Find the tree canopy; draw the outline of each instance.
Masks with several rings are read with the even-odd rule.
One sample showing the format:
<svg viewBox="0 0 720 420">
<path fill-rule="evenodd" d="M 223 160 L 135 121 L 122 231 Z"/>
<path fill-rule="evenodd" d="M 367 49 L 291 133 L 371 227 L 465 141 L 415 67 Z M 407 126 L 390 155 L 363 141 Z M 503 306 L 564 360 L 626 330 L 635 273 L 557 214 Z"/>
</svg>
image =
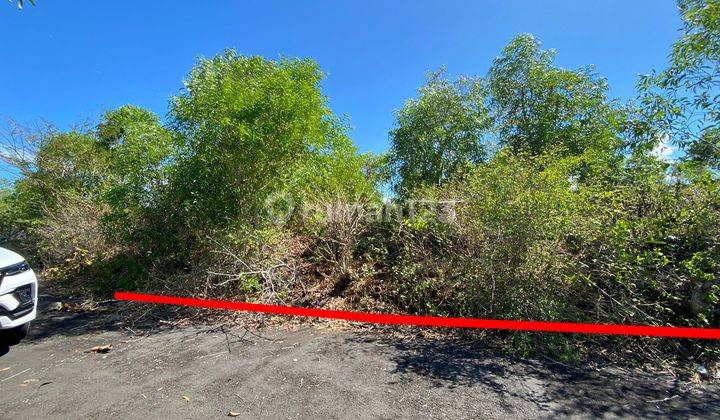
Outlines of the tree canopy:
<svg viewBox="0 0 720 420">
<path fill-rule="evenodd" d="M 574 71 L 563 69 L 554 64 L 555 51 L 540 49 L 540 42 L 530 35 L 524 34 L 515 37 L 495 60 L 485 78 L 461 77 L 454 81 L 444 79 L 442 71 L 430 75 L 426 84 L 419 90 L 417 98 L 408 100 L 396 114 L 395 128 L 390 132 L 391 145 L 390 162 L 393 168 L 395 191 L 402 196 L 416 188 L 441 185 L 468 165 L 481 163 L 500 147 L 506 147 L 518 154 L 539 155 L 550 153 L 560 156 L 579 155 L 592 150 L 611 157 L 622 147 L 623 109 L 607 97 L 608 86 L 605 80 L 597 76 L 591 66 Z"/>
<path fill-rule="evenodd" d="M 713 161 L 720 152 L 717 142 L 716 128 L 720 128 L 720 0 L 680 0 L 678 4 L 683 22 L 682 35 L 673 45 L 669 64 L 667 68 L 659 72 L 643 76 L 638 85 L 640 91 L 639 100 L 645 112 L 645 118 L 652 122 L 656 135 L 648 140 L 657 142 L 661 138 L 669 138 L 672 143 L 687 151 L 691 160 L 698 162 L 701 156 L 707 157 L 706 164 L 714 165 Z"/>
<path fill-rule="evenodd" d="M 178 133 L 180 155 L 173 185 L 181 202 L 180 207 L 190 209 L 189 217 L 220 224 L 239 219 L 249 221 L 258 216 L 267 198 L 280 191 L 287 192 L 294 200 L 327 193 L 370 193 L 370 188 L 363 183 L 360 161 L 341 121 L 332 114 L 319 87 L 323 76 L 315 61 L 300 59 L 267 60 L 257 56 L 241 56 L 230 49 L 215 57 L 199 61 L 185 82 L 185 91 L 172 99 L 170 114 L 172 126 Z"/>
<path fill-rule="evenodd" d="M 487 152 L 481 140 L 490 124 L 484 104 L 484 95 L 479 81 L 468 78 L 461 78 L 456 81 L 450 81 L 444 78 L 443 71 L 429 74 L 426 85 L 420 88 L 418 98 L 408 100 L 402 109 L 396 112 L 397 121 L 395 127 L 390 133 L 392 148 L 390 152 L 390 163 L 396 172 L 395 191 L 401 195 L 407 194 L 414 188 L 425 186 L 439 186 L 464 166 L 481 162 L 485 157 Z"/>
<path fill-rule="evenodd" d="M 617 125 L 614 113 L 614 106 L 607 98 L 608 87 L 606 81 L 595 74 L 591 66 L 574 71 L 560 68 L 554 63 L 555 55 L 554 50 L 541 50 L 539 41 L 530 35 L 524 34 L 516 37 L 505 47 L 488 72 L 487 81 L 489 92 L 489 108 L 496 125 L 499 142 L 515 151 L 537 155 L 551 149 L 561 153 L 578 154 L 590 148 L 606 148 L 615 146 Z"/>
</svg>

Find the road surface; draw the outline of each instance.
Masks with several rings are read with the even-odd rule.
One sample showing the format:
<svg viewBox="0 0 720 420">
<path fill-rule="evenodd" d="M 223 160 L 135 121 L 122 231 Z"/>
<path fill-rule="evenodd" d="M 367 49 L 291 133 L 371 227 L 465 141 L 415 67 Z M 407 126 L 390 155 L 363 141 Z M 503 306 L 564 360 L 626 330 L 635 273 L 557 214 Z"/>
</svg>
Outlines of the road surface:
<svg viewBox="0 0 720 420">
<path fill-rule="evenodd" d="M 137 337 L 124 329 L 122 315 L 48 311 L 49 297 L 43 298 L 41 316 L 27 340 L 15 346 L 0 347 L 0 418 L 14 419 L 27 418 L 226 418 L 231 412 L 239 418 L 525 418 L 567 416 L 685 416 L 720 417 L 720 387 L 713 384 L 691 384 L 667 376 L 635 370 L 607 369 L 601 371 L 566 367 L 547 360 L 532 360 L 499 356 L 472 344 L 437 339 L 400 337 L 384 331 L 344 331 L 308 326 L 246 330 L 241 327 L 214 328 L 201 326 L 168 329 Z M 108 353 L 87 352 L 91 347 L 112 344 Z"/>
</svg>

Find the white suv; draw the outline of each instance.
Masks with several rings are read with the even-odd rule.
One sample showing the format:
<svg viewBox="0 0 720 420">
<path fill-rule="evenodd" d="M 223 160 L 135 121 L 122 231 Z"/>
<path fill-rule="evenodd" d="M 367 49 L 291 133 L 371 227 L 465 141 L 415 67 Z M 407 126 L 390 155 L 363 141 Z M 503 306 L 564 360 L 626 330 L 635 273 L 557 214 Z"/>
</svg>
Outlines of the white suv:
<svg viewBox="0 0 720 420">
<path fill-rule="evenodd" d="M 11 337 L 18 340 L 24 338 L 27 333 L 31 321 L 36 318 L 37 310 L 37 279 L 35 274 L 23 257 L 12 251 L 0 247 L 0 335 Z"/>
</svg>

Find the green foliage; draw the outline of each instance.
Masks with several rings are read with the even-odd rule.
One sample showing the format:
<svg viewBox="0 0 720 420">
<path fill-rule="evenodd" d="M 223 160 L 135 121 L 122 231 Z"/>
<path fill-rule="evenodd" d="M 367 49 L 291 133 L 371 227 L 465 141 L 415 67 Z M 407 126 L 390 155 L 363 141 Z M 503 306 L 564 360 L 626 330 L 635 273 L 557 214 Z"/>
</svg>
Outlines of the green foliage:
<svg viewBox="0 0 720 420">
<path fill-rule="evenodd" d="M 720 124 L 720 0 L 678 0 L 683 22 L 682 35 L 673 46 L 669 67 L 661 72 L 643 76 L 638 85 L 640 95 L 639 100 L 645 112 L 646 118 L 660 135 L 648 140 L 657 142 L 663 134 L 668 136 L 672 143 L 684 148 L 696 157 L 701 154 L 709 165 L 713 165 L 712 159 L 705 159 L 720 153 L 720 149 L 716 142 L 716 130 Z"/>
<path fill-rule="evenodd" d="M 115 110 L 109 111 L 104 114 L 96 129 L 97 133 L 97 141 L 103 146 L 109 149 L 115 146 L 120 146 L 129 141 L 134 137 L 138 136 L 138 132 L 143 132 L 153 130 L 160 127 L 160 119 L 150 111 L 137 107 L 129 105 L 125 105 Z"/>
<path fill-rule="evenodd" d="M 672 65 L 675 70 L 687 70 L 692 69 L 699 70 L 708 63 L 717 62 L 720 57 L 720 3 L 716 0 L 679 0 L 678 3 L 684 24 L 682 37 L 673 45 Z M 711 73 L 699 80 L 703 83 L 712 82 L 716 76 Z"/>
<path fill-rule="evenodd" d="M 372 153 L 366 153 L 361 155 L 362 163 L 362 171 L 365 178 L 372 186 L 375 191 L 382 192 L 392 178 L 392 169 L 390 165 L 390 153 L 384 153 L 376 154 Z"/>
<path fill-rule="evenodd" d="M 463 78 L 453 83 L 442 78 L 442 72 L 432 74 L 417 100 L 409 100 L 397 114 L 396 127 L 390 132 L 392 143 L 390 161 L 395 177 L 395 192 L 406 198 L 413 189 L 441 185 L 453 176 L 486 159 L 497 146 L 509 148 L 513 153 L 536 155 L 551 153 L 557 156 L 578 155 L 591 150 L 617 161 L 617 152 L 622 145 L 621 132 L 627 121 L 626 111 L 607 98 L 607 82 L 596 75 L 591 67 L 573 71 L 560 68 L 554 62 L 555 52 L 540 50 L 540 42 L 530 35 L 519 35 L 513 39 L 494 62 L 484 80 Z M 579 171 L 587 177 L 586 168 Z"/>
<path fill-rule="evenodd" d="M 111 157 L 102 199 L 109 205 L 110 211 L 106 217 L 112 234 L 127 240 L 136 239 L 145 234 L 146 222 L 153 210 L 158 208 L 163 197 L 163 191 L 169 180 L 170 164 L 175 158 L 172 133 L 162 126 L 157 116 L 146 110 L 127 105 L 106 113 L 97 127 L 97 144 L 108 151 Z"/>
<path fill-rule="evenodd" d="M 443 70 L 429 75 L 426 85 L 420 88 L 418 98 L 407 101 L 402 109 L 396 113 L 397 120 L 395 128 L 390 132 L 392 147 L 390 153 L 390 162 L 397 176 L 394 187 L 396 192 L 403 197 L 409 195 L 413 189 L 425 186 L 438 186 L 444 183 L 454 174 L 471 164 L 480 162 L 486 157 L 486 151 L 480 140 L 489 123 L 486 110 L 483 105 L 484 96 L 477 80 L 462 78 L 453 82 L 443 78 Z"/>
<path fill-rule="evenodd" d="M 499 142 L 517 152 L 540 154 L 553 150 L 573 154 L 581 153 L 589 148 L 611 149 L 617 146 L 618 115 L 614 105 L 606 97 L 608 89 L 606 81 L 595 74 L 592 66 L 575 71 L 563 69 L 554 64 L 555 52 L 551 50 L 541 50 L 539 41 L 530 35 L 519 35 L 513 39 L 493 63 L 487 77 L 490 98 L 488 107 L 496 123 Z"/>
<path fill-rule="evenodd" d="M 172 181 L 173 193 L 187 223 L 196 226 L 224 226 L 240 222 L 257 226 L 263 222 L 263 207 L 266 201 L 279 193 L 297 203 L 326 194 L 359 194 L 372 192 L 360 173 L 362 163 L 345 133 L 347 128 L 327 108 L 327 101 L 318 88 L 323 75 L 316 64 L 310 60 L 290 59 L 272 61 L 259 57 L 246 57 L 229 50 L 213 58 L 200 60 L 186 81 L 186 91 L 172 100 L 171 115 L 173 126 L 179 133 L 181 154 Z"/>
<path fill-rule="evenodd" d="M 5 183 L 0 183 L 0 235 L 6 238 L 8 233 L 10 233 L 17 217 L 14 213 L 14 207 L 11 201 L 12 189 Z"/>
<path fill-rule="evenodd" d="M 720 184 L 708 176 L 688 182 L 669 183 L 664 163 L 643 157 L 628 161 L 618 172 L 615 184 L 608 184 L 604 178 L 593 178 L 577 184 L 571 175 L 595 156 L 588 154 L 560 159 L 555 156 L 519 156 L 504 150 L 487 163 L 439 189 L 439 197 L 457 200 L 455 220 L 448 224 L 431 215 L 404 221 L 389 231 L 384 249 L 388 249 L 387 269 L 392 275 L 390 296 L 404 310 L 415 313 L 488 318 L 554 320 L 579 322 L 714 327 L 720 326 L 719 283 L 720 257 Z M 573 358 L 571 349 L 584 342 L 582 337 L 543 337 L 515 334 L 512 343 L 528 350 L 542 349 Z M 680 349 L 692 358 L 712 349 L 672 342 L 653 343 L 625 340 L 623 345 L 640 353 L 648 350 L 645 346 L 659 346 L 669 353 Z M 600 338 L 595 341 L 615 345 L 620 339 Z"/>
<path fill-rule="evenodd" d="M 106 179 L 110 162 L 110 155 L 107 150 L 101 147 L 90 134 L 77 131 L 72 131 L 65 133 L 53 133 L 43 139 L 34 158 L 34 168 L 31 179 L 35 186 L 45 194 L 52 196 L 60 194 L 73 194 L 88 198 L 97 198 Z"/>
<path fill-rule="evenodd" d="M 36 224 L 41 220 L 43 206 L 46 198 L 39 189 L 33 188 L 33 184 L 28 180 L 19 180 L 9 187 L 4 186 L 0 195 L 0 235 L 4 236 L 8 238 L 13 238 L 19 234 L 31 231 Z"/>
<path fill-rule="evenodd" d="M 400 260 L 394 264 L 398 279 L 400 299 L 411 309 L 446 315 L 522 319 L 551 319 L 568 314 L 557 311 L 563 302 L 563 281 L 548 281 L 557 278 L 568 260 L 556 254 L 563 233 L 570 228 L 574 192 L 568 179 L 570 162 L 555 163 L 549 166 L 551 159 L 545 158 L 518 157 L 503 152 L 442 189 L 439 196 L 459 201 L 454 222 L 448 226 L 433 217 L 407 221 L 400 235 Z"/>
<path fill-rule="evenodd" d="M 67 132 L 45 130 L 27 138 L 22 150 L 34 150 L 32 154 L 25 152 L 32 160 L 14 158 L 25 177 L 17 180 L 6 200 L 14 203 L 13 214 L 14 228 L 36 236 L 28 241 L 50 249 L 42 254 L 61 261 L 74 251 L 73 244 L 85 248 L 102 247 L 91 252 L 107 252 L 106 245 L 114 241 L 132 241 L 144 236 L 150 210 L 157 208 L 161 189 L 167 182 L 167 168 L 172 156 L 172 137 L 154 114 L 136 107 L 126 106 L 106 113 L 95 131 L 72 130 Z M 99 228 L 106 231 L 107 241 L 99 237 Z"/>
<path fill-rule="evenodd" d="M 690 184 L 682 183 L 671 184 L 667 182 L 666 173 L 661 165 L 643 162 L 628 171 L 628 176 L 624 183 L 609 191 L 594 189 L 585 192 L 593 206 L 588 208 L 576 225 L 578 234 L 586 236 L 581 275 L 613 299 L 607 302 L 607 314 L 615 314 L 616 319 L 642 323 L 673 325 L 718 325 L 717 306 L 707 306 L 703 303 L 713 299 L 712 285 L 717 277 L 717 269 L 713 264 L 700 265 L 700 260 L 719 259 L 720 232 L 717 228 L 720 200 L 718 183 L 708 178 Z"/>
<path fill-rule="evenodd" d="M 720 171 L 720 128 L 712 127 L 703 131 L 698 141 L 692 143 L 687 146 L 685 160 L 695 165 L 701 166 Z"/>
</svg>

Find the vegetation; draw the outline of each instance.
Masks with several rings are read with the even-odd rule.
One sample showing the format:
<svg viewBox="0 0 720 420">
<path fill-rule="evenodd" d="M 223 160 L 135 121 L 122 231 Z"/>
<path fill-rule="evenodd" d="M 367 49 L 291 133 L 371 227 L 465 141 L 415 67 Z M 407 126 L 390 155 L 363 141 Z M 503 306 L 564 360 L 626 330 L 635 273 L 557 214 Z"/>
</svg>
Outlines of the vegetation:
<svg viewBox="0 0 720 420">
<path fill-rule="evenodd" d="M 484 105 L 484 97 L 480 81 L 467 78 L 452 82 L 442 78 L 443 74 L 442 71 L 429 75 L 427 84 L 420 89 L 418 99 L 408 100 L 404 107 L 397 112 L 397 124 L 390 134 L 393 146 L 390 155 L 390 161 L 397 176 L 395 190 L 400 197 L 405 196 L 414 189 L 425 186 L 440 186 L 454 174 L 465 167 L 482 162 L 486 155 L 485 145 L 480 140 L 489 126 L 489 117 Z"/>
<path fill-rule="evenodd" d="M 10 124 L 3 137 L 2 158 L 19 176 L 0 191 L 0 227 L 4 235 L 22 243 L 44 269 L 46 279 L 68 282 L 91 293 L 108 293 L 118 289 L 160 290 L 302 305 L 328 305 L 434 315 L 632 324 L 720 327 L 720 134 L 718 103 L 720 80 L 720 3 L 716 0 L 679 0 L 684 32 L 674 45 L 668 69 L 640 78 L 637 99 L 625 104 L 609 98 L 607 82 L 590 68 L 562 69 L 532 35 L 519 35 L 509 43 L 484 77 L 447 78 L 443 70 L 429 75 L 426 84 L 397 113 L 388 154 L 358 154 L 347 134 L 347 123 L 333 114 L 320 88 L 323 75 L 315 61 L 303 59 L 270 60 L 229 51 L 197 62 L 171 104 L 167 120 L 131 105 L 107 112 L 96 125 L 61 132 L 49 127 L 33 130 Z M 602 348 L 599 353 L 714 361 L 720 348 L 710 342 L 494 332 L 493 337 L 515 352 L 545 351 L 569 361 Z M 669 162 L 654 152 L 660 144 L 676 144 L 681 156 Z"/>
<path fill-rule="evenodd" d="M 11 2 L 16 2 L 18 9 L 22 9 L 24 4 L 24 1 L 22 0 L 8 0 Z M 28 0 L 31 5 L 35 6 L 35 0 Z"/>
<path fill-rule="evenodd" d="M 554 64 L 554 51 L 544 51 L 540 49 L 540 43 L 530 35 L 519 35 L 503 51 L 502 55 L 494 61 L 488 75 L 489 106 L 494 119 L 499 143 L 515 152 L 524 152 L 535 155 L 554 150 L 562 154 L 579 154 L 589 148 L 613 148 L 617 125 L 614 105 L 606 99 L 608 87 L 605 81 L 595 75 L 591 67 L 580 69 L 576 71 L 561 69 Z"/>
</svg>

